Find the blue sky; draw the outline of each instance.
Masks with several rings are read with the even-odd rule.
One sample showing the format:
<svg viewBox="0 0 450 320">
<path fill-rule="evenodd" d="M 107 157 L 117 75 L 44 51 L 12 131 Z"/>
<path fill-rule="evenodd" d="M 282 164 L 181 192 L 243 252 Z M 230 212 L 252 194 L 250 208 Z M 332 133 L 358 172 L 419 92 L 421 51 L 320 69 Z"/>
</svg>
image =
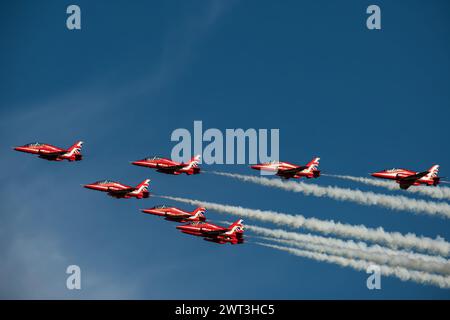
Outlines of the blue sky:
<svg viewBox="0 0 450 320">
<path fill-rule="evenodd" d="M 168 1 L 160 2 L 136 1 L 27 1 L 2 2 L 0 13 L 0 113 L 1 117 L 0 256 L 0 298 L 14 298 L 277 299 L 359 299 L 400 298 L 449 299 L 449 291 L 384 277 L 381 291 L 367 290 L 365 273 L 304 259 L 253 244 L 220 246 L 178 233 L 174 224 L 139 213 L 138 209 L 164 203 L 190 209 L 194 207 L 157 199 L 119 201 L 79 186 L 105 177 L 133 185 L 148 177 L 152 179 L 150 190 L 156 193 L 278 211 L 375 227 L 382 226 L 387 230 L 450 238 L 447 220 L 295 194 L 206 174 L 194 176 L 169 176 L 129 165 L 129 161 L 149 155 L 169 156 L 173 145 L 169 134 L 176 128 L 192 129 L 194 120 L 202 120 L 204 128 L 280 128 L 280 158 L 301 164 L 319 154 L 323 172 L 364 176 L 375 170 L 398 166 L 421 170 L 439 162 L 443 176 L 449 176 L 448 125 L 450 98 L 450 26 L 448 1 L 376 1 L 382 11 L 382 30 L 370 31 L 365 27 L 367 1 Z M 67 147 L 80 138 L 84 141 L 85 160 L 77 163 L 52 163 L 12 151 L 10 147 L 36 141 Z M 67 5 L 75 3 L 82 8 L 82 31 L 68 31 L 65 26 Z M 78 264 L 82 271 L 82 290 L 76 292 L 65 289 L 67 265 Z M 313 183 L 344 186 L 385 193 L 389 191 L 323 177 Z M 250 174 L 246 166 L 223 165 L 204 168 Z M 232 216 L 208 212 L 210 220 L 232 220 Z"/>
</svg>

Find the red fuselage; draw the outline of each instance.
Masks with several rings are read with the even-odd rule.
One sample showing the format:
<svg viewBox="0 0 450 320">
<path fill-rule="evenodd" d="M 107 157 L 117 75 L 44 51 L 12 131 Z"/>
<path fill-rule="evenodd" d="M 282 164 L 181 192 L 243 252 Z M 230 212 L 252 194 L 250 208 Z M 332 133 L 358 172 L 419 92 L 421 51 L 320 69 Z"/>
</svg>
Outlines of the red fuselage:
<svg viewBox="0 0 450 320">
<path fill-rule="evenodd" d="M 167 220 L 171 221 L 182 222 L 180 223 L 195 221 L 205 221 L 206 219 L 204 215 L 205 208 L 198 208 L 192 212 L 188 212 L 175 207 L 157 206 L 155 207 L 141 210 L 142 212 L 163 217 Z"/>
<path fill-rule="evenodd" d="M 405 189 L 411 185 L 418 186 L 420 185 L 435 186 L 439 184 L 440 179 L 437 175 L 437 173 L 429 172 L 418 172 L 405 169 L 392 169 L 388 170 L 384 170 L 377 172 L 371 174 L 371 176 L 378 178 L 394 180 L 398 183 Z"/>
<path fill-rule="evenodd" d="M 154 169 L 158 172 L 169 174 L 178 175 L 184 173 L 188 175 L 191 175 L 200 173 L 200 168 L 196 164 L 186 163 L 182 163 L 174 161 L 170 159 L 157 157 L 153 157 L 151 158 L 147 158 L 140 160 L 138 160 L 131 163 L 135 165 Z"/>
<path fill-rule="evenodd" d="M 51 161 L 61 161 L 65 160 L 72 161 L 78 161 L 82 160 L 82 155 L 78 149 L 73 152 L 71 150 L 59 148 L 49 144 L 39 143 L 33 143 L 25 145 L 16 147 L 13 149 L 20 152 L 34 154 L 38 155 L 40 158 Z"/>
<path fill-rule="evenodd" d="M 377 172 L 371 174 L 373 177 L 386 179 L 397 180 L 400 178 L 403 178 L 412 175 L 416 174 L 417 172 L 405 169 L 392 169 L 390 170 L 384 170 Z"/>
<path fill-rule="evenodd" d="M 149 193 L 147 190 L 148 184 L 147 182 L 147 186 L 143 186 L 133 187 L 116 182 L 115 181 L 105 180 L 106 181 L 101 181 L 89 184 L 84 185 L 85 188 L 94 190 L 98 191 L 107 192 L 111 196 L 117 198 L 131 198 L 133 197 L 138 199 L 147 198 L 149 197 Z"/>
<path fill-rule="evenodd" d="M 285 178 L 299 178 L 303 177 L 310 178 L 316 178 L 320 176 L 320 171 L 314 168 L 311 168 L 307 166 L 299 166 L 291 163 L 278 161 L 273 162 L 258 164 L 251 166 L 252 170 L 253 169 L 270 172 L 274 172 L 278 176 Z"/>
<path fill-rule="evenodd" d="M 203 237 L 205 240 L 221 244 L 227 243 L 234 244 L 240 244 L 244 242 L 243 235 L 243 229 L 242 225 L 237 228 L 227 228 L 216 225 L 211 223 L 203 222 L 193 222 L 188 224 L 175 227 L 185 233 L 191 235 Z"/>
</svg>

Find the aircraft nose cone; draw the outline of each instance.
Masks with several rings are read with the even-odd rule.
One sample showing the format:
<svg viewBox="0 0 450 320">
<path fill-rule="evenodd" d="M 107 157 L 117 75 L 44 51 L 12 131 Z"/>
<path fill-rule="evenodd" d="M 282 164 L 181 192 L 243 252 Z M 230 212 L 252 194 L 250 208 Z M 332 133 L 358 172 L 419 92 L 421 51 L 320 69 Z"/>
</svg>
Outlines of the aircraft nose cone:
<svg viewBox="0 0 450 320">
<path fill-rule="evenodd" d="M 380 175 L 380 173 L 379 172 L 375 172 L 370 174 L 372 177 L 379 177 Z"/>
<path fill-rule="evenodd" d="M 250 166 L 252 169 L 259 169 L 262 167 L 259 165 L 254 165 Z"/>
<path fill-rule="evenodd" d="M 25 149 L 22 147 L 14 147 L 13 149 L 16 151 L 22 151 Z"/>
<path fill-rule="evenodd" d="M 138 161 L 133 161 L 130 163 L 137 166 L 141 166 L 145 167 L 145 164 L 149 162 L 147 161 L 142 160 L 136 160 Z"/>
<path fill-rule="evenodd" d="M 92 184 L 87 184 L 83 186 L 84 188 L 91 189 L 95 189 L 95 186 Z"/>
<path fill-rule="evenodd" d="M 185 226 L 176 226 L 177 229 L 182 230 L 187 230 L 187 227 Z"/>
</svg>

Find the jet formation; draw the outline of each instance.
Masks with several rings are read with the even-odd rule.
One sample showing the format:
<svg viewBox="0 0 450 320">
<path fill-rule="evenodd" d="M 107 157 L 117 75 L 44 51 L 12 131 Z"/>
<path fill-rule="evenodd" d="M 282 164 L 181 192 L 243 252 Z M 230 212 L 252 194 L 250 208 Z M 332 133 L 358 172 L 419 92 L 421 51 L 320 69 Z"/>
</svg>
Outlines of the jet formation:
<svg viewBox="0 0 450 320">
<path fill-rule="evenodd" d="M 201 237 L 205 240 L 220 244 L 242 244 L 244 240 L 244 228 L 242 218 L 227 227 L 217 225 L 207 221 L 205 216 L 206 208 L 199 207 L 190 212 L 174 207 L 162 205 L 146 209 L 141 209 L 142 213 L 163 217 L 165 220 L 180 223 L 183 223 L 175 228 L 186 234 Z M 429 170 L 419 172 L 403 169 L 391 169 L 372 173 L 372 177 L 394 180 L 398 183 L 401 189 L 407 189 L 412 186 L 424 185 L 429 186 L 437 186 L 442 178 L 438 176 L 439 165 L 433 165 Z M 287 162 L 275 161 L 252 165 L 251 168 L 256 170 L 270 172 L 283 179 L 300 178 L 312 179 L 320 177 L 319 163 L 320 157 L 315 157 L 305 165 L 298 165 Z M 13 148 L 17 151 L 36 155 L 40 158 L 50 161 L 80 161 L 84 158 L 81 153 L 83 142 L 79 141 L 67 149 L 59 148 L 49 144 L 41 143 L 31 143 Z M 185 163 L 161 157 L 150 157 L 131 162 L 134 165 L 154 169 L 158 172 L 166 174 L 177 175 L 183 174 L 190 175 L 195 175 L 201 172 L 199 167 L 200 155 L 196 155 L 189 161 Z M 84 185 L 85 188 L 103 192 L 112 197 L 120 199 L 134 198 L 138 199 L 149 198 L 150 194 L 148 190 L 150 179 L 145 179 L 135 187 L 111 180 L 103 180 Z"/>
<path fill-rule="evenodd" d="M 181 223 L 187 223 L 176 227 L 177 229 L 186 234 L 202 237 L 204 240 L 221 244 L 229 243 L 232 244 L 240 244 L 244 242 L 243 232 L 244 233 L 243 219 L 240 219 L 232 224 L 228 227 L 223 227 L 206 221 L 205 213 L 206 209 L 202 207 L 197 208 L 191 212 L 188 212 L 178 208 L 160 205 L 147 209 L 140 209 L 144 213 L 164 217 L 165 220 Z"/>
</svg>

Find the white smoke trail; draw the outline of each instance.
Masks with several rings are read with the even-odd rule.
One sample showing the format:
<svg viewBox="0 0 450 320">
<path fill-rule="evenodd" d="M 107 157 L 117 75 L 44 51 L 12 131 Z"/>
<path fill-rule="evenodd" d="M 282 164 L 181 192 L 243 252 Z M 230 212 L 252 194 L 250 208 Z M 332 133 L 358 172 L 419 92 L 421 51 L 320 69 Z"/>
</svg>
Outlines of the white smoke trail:
<svg viewBox="0 0 450 320">
<path fill-rule="evenodd" d="M 242 181 L 255 183 L 261 185 L 283 189 L 288 191 L 297 192 L 318 197 L 328 197 L 340 201 L 349 201 L 368 206 L 379 206 L 394 210 L 428 214 L 429 215 L 450 218 L 450 205 L 446 203 L 433 202 L 429 201 L 412 199 L 402 196 L 395 196 L 366 192 L 356 189 L 341 188 L 333 186 L 329 186 L 325 187 L 313 184 L 307 184 L 302 182 L 284 181 L 277 179 L 271 179 L 260 177 L 237 174 L 218 172 L 210 172 L 214 174 L 238 179 Z"/>
<path fill-rule="evenodd" d="M 450 263 L 442 264 L 434 262 L 427 262 L 404 257 L 403 254 L 397 255 L 394 253 L 389 254 L 383 253 L 372 253 L 359 249 L 352 249 L 340 247 L 329 246 L 299 241 L 279 239 L 267 237 L 263 237 L 264 239 L 281 243 L 296 247 L 303 248 L 307 250 L 320 252 L 343 257 L 372 261 L 378 264 L 389 265 L 395 267 L 403 267 L 409 270 L 413 270 L 436 274 L 450 275 L 449 269 Z M 427 256 L 430 258 L 435 258 L 432 256 Z"/>
<path fill-rule="evenodd" d="M 326 262 L 339 265 L 345 267 L 349 267 L 359 271 L 365 271 L 373 265 L 377 265 L 372 261 L 358 260 L 316 252 L 304 250 L 264 243 L 260 243 L 256 242 L 256 244 L 267 247 L 287 252 L 297 256 L 308 258 L 322 262 Z M 382 275 L 396 277 L 403 281 L 408 281 L 410 280 L 422 284 L 434 285 L 443 288 L 450 288 L 450 277 L 446 276 L 431 274 L 421 271 L 408 270 L 408 269 L 401 267 L 392 267 L 383 265 L 379 265 L 380 269 Z"/>
<path fill-rule="evenodd" d="M 285 241 L 291 245 L 301 245 L 303 248 L 305 243 L 317 245 L 326 247 L 323 251 L 328 250 L 339 250 L 341 251 L 327 252 L 334 255 L 345 256 L 352 258 L 357 258 L 365 260 L 372 260 L 380 264 L 386 264 L 396 266 L 402 266 L 406 268 L 434 273 L 450 274 L 450 262 L 446 259 L 440 257 L 424 255 L 406 251 L 398 250 L 392 250 L 388 248 L 377 245 L 369 246 L 364 242 L 344 241 L 340 239 L 292 232 L 288 232 L 284 230 L 276 229 L 270 229 L 246 224 L 247 229 L 257 234 L 262 235 L 271 239 Z"/>
<path fill-rule="evenodd" d="M 412 186 L 406 190 L 402 190 L 397 183 L 390 181 L 386 181 L 369 178 L 344 175 L 321 174 L 325 176 L 352 181 L 353 181 L 373 186 L 386 188 L 390 190 L 400 191 L 404 191 L 408 193 L 414 193 L 423 195 L 438 199 L 446 200 L 450 200 L 450 188 L 441 186 L 437 187 L 417 186 Z"/>
<path fill-rule="evenodd" d="M 404 235 L 398 232 L 387 232 L 381 227 L 375 229 L 367 227 L 363 225 L 352 225 L 335 222 L 332 220 L 322 220 L 314 218 L 306 218 L 301 215 L 293 215 L 271 211 L 265 211 L 256 209 L 252 209 L 197 200 L 193 200 L 184 198 L 167 196 L 159 196 L 159 197 L 185 203 L 203 206 L 209 209 L 242 217 L 246 217 L 279 225 L 283 225 L 295 228 L 302 228 L 325 234 L 332 234 L 346 238 L 354 238 L 371 242 L 380 243 L 395 249 L 400 247 L 438 254 L 448 256 L 450 252 L 450 244 L 440 237 L 434 239 L 409 233 Z"/>
</svg>

